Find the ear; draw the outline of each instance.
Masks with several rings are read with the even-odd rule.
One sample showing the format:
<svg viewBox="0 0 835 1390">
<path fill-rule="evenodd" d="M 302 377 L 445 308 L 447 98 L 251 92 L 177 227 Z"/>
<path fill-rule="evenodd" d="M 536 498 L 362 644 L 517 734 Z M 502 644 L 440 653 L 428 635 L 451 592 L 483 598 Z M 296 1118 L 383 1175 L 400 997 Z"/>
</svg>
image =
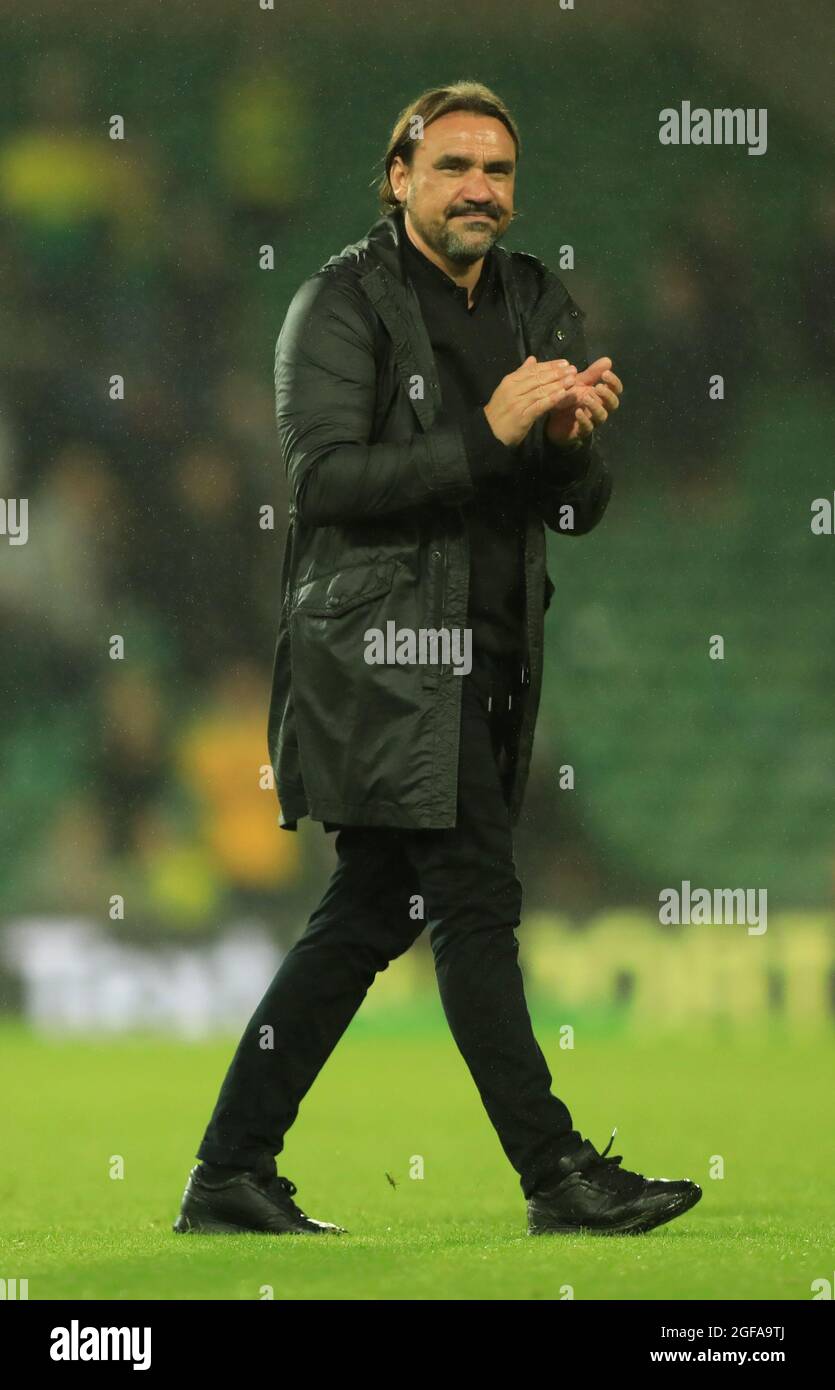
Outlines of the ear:
<svg viewBox="0 0 835 1390">
<path fill-rule="evenodd" d="M 389 171 L 389 181 L 395 194 L 401 202 L 405 200 L 405 191 L 403 187 L 402 176 L 404 172 L 408 175 L 408 169 L 400 155 L 396 155 L 392 161 Z M 401 191 L 404 195 L 403 199 L 400 197 Z"/>
</svg>

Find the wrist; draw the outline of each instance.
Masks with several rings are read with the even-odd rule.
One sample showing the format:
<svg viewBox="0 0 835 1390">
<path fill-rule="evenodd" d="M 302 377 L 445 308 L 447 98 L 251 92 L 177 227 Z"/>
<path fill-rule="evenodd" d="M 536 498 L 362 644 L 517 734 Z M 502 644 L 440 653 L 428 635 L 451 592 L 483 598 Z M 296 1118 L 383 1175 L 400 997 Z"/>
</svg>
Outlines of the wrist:
<svg viewBox="0 0 835 1390">
<path fill-rule="evenodd" d="M 586 440 L 579 437 L 579 436 L 572 439 L 558 436 L 552 436 L 549 426 L 546 422 L 545 437 L 550 447 L 564 453 L 569 454 L 577 451 L 582 448 Z"/>
<path fill-rule="evenodd" d="M 590 464 L 592 454 L 591 447 L 594 434 L 568 441 L 554 441 L 549 438 L 546 431 L 545 459 L 563 476 L 569 479 L 581 477 Z"/>
</svg>

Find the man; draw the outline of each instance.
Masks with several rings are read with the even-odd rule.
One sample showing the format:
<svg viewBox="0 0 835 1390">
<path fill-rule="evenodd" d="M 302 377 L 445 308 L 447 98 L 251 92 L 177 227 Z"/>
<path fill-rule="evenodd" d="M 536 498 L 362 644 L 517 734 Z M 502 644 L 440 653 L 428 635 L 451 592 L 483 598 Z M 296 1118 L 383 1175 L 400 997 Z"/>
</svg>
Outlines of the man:
<svg viewBox="0 0 835 1390">
<path fill-rule="evenodd" d="M 380 972 L 428 927 L 445 1016 L 527 1200 L 529 1232 L 644 1232 L 679 1215 L 701 1197 L 699 1186 L 629 1173 L 575 1131 L 532 1031 L 517 959 L 521 896 L 511 846 L 528 772 L 541 683 L 544 615 L 553 587 L 546 573 L 544 527 L 572 537 L 591 531 L 606 510 L 612 482 L 597 445 L 597 430 L 618 406 L 622 385 L 605 356 L 587 367 L 581 313 L 560 281 L 532 256 L 497 247 L 511 221 L 519 138 L 507 108 L 481 84 L 461 83 L 427 92 L 402 113 L 391 136 L 380 193 L 385 216 L 301 286 L 288 310 L 276 351 L 276 418 L 292 496 L 268 738 L 285 829 L 307 814 L 336 832 L 338 864 L 324 897 L 260 1003 L 236 1051 L 190 1176 L 176 1230 L 336 1233 L 344 1228 L 313 1220 L 292 1202 L 295 1184 L 276 1174 L 275 1159 L 303 1098 Z"/>
</svg>

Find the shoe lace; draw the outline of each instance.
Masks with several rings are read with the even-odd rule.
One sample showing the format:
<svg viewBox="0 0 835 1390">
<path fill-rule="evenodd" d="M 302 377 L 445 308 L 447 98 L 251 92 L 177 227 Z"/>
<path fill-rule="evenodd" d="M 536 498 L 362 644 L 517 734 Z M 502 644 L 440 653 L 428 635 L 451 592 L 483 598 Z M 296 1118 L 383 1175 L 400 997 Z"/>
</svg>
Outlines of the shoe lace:
<svg viewBox="0 0 835 1390">
<path fill-rule="evenodd" d="M 608 1156 L 617 1131 L 616 1125 L 605 1148 L 592 1162 L 585 1171 L 594 1175 L 596 1181 L 613 1191 L 627 1195 L 636 1192 L 642 1188 L 646 1180 L 641 1174 L 619 1167 L 622 1162 L 622 1155 Z"/>
<path fill-rule="evenodd" d="M 308 1219 L 305 1212 L 291 1200 L 297 1191 L 296 1185 L 286 1176 L 276 1174 L 266 1180 L 264 1186 L 267 1193 L 280 1201 L 285 1207 L 289 1207 L 298 1217 Z"/>
</svg>

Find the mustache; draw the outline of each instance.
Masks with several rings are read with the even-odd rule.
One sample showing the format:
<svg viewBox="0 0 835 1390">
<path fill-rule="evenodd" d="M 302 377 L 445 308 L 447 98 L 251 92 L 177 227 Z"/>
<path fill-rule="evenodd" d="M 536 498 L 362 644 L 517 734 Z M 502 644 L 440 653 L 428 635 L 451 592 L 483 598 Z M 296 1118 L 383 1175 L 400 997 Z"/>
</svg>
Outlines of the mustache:
<svg viewBox="0 0 835 1390">
<path fill-rule="evenodd" d="M 488 218 L 495 221 L 499 220 L 500 214 L 498 210 L 483 208 L 468 208 L 455 209 L 449 214 L 449 218 L 457 216 L 471 216 Z"/>
</svg>

